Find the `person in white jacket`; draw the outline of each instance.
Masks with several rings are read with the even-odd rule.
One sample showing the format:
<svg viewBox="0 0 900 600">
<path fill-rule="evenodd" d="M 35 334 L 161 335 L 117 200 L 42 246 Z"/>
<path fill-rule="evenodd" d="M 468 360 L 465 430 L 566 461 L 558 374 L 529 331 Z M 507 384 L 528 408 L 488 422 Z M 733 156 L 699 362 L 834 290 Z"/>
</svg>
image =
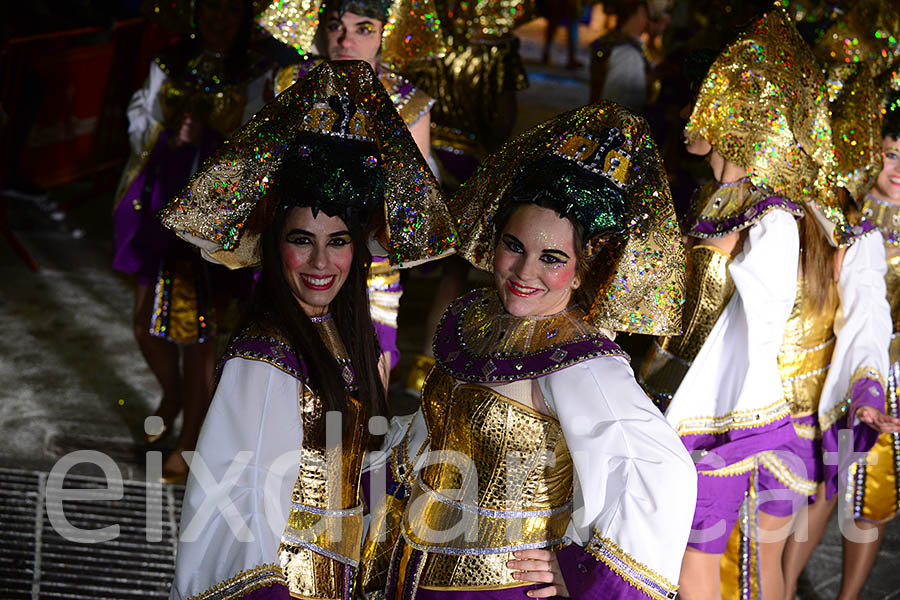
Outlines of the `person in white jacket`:
<svg viewBox="0 0 900 600">
<path fill-rule="evenodd" d="M 689 600 L 728 596 L 780 598 L 784 592 L 782 556 L 791 523 L 823 477 L 815 427 L 820 426 L 836 450 L 837 432 L 848 408 L 849 381 L 866 377 L 844 367 L 882 367 L 879 330 L 884 314 L 876 296 L 861 300 L 858 291 L 876 282 L 878 269 L 860 268 L 871 263 L 870 246 L 864 240 L 853 245 L 846 255 L 854 266 L 843 271 L 843 282 L 833 281 L 830 259 L 836 246 L 850 246 L 856 234 L 845 217 L 828 176 L 833 161 L 830 115 L 821 69 L 781 7 L 772 8 L 718 55 L 701 86 L 686 132 L 690 152 L 707 154 L 716 180 L 698 193 L 685 223 L 685 233 L 692 238 L 684 335 L 658 341 L 644 364 L 640 378 L 698 461 L 699 485 L 692 535 L 681 572 L 682 595 Z M 733 531 L 740 540 L 735 580 L 720 578 L 720 566 Z M 822 386 L 832 350 L 837 361 L 829 375 L 835 401 L 820 402 L 807 386 Z M 837 343 L 831 333 L 838 295 L 849 323 L 834 323 Z M 865 330 L 863 341 L 852 331 Z"/>
<path fill-rule="evenodd" d="M 367 449 L 377 449 L 385 427 L 377 422 L 387 414 L 384 385 L 379 371 L 380 351 L 369 310 L 365 284 L 372 248 L 387 253 L 396 264 L 411 265 L 452 252 L 456 232 L 433 177 L 372 69 L 359 60 L 321 64 L 309 77 L 283 93 L 230 139 L 163 214 L 163 223 L 197 245 L 208 258 L 235 268 L 263 264 L 252 302 L 222 359 L 216 391 L 195 452 L 185 495 L 171 598 L 308 598 L 316 600 L 352 600 L 363 534 L 364 514 L 361 475 Z M 403 219 L 418 214 L 419 228 L 411 232 Z"/>
<path fill-rule="evenodd" d="M 627 356 L 612 340 L 615 330 L 654 333 L 679 330 L 683 256 L 668 188 L 646 121 L 620 106 L 604 101 L 565 113 L 518 136 L 492 155 L 453 199 L 461 233 L 460 253 L 474 265 L 494 273 L 494 288 L 473 291 L 456 300 L 445 313 L 434 337 L 435 365 L 423 386 L 421 415 L 411 423 L 427 430 L 427 444 L 417 447 L 425 436 L 411 430 L 409 448 L 395 454 L 401 464 L 395 481 L 386 488 L 400 517 L 386 519 L 394 535 L 383 535 L 390 552 L 368 543 L 363 559 L 378 561 L 365 584 L 389 598 L 499 600 L 524 597 L 623 598 L 673 598 L 694 506 L 696 472 L 687 451 L 635 381 Z"/>
<path fill-rule="evenodd" d="M 196 2 L 166 2 L 163 8 L 179 12 L 194 26 L 191 36 L 160 53 L 151 63 L 144 86 L 133 94 L 127 110 L 131 155 L 120 181 L 113 212 L 113 269 L 135 277 L 134 334 L 145 361 L 161 387 L 162 398 L 155 412 L 163 426 L 145 436 L 149 445 L 172 433 L 176 418 L 183 409 L 183 423 L 173 450 L 164 461 L 163 480 L 170 483 L 184 481 L 188 470 L 181 451 L 193 451 L 213 389 L 217 326 L 230 302 L 247 296 L 253 282 L 247 273 L 234 274 L 201 261 L 194 250 L 160 225 L 157 214 L 185 185 L 193 172 L 209 157 L 217 146 L 262 107 L 274 64 L 249 46 L 254 8 L 249 0 L 214 2 L 200 0 Z"/>
</svg>

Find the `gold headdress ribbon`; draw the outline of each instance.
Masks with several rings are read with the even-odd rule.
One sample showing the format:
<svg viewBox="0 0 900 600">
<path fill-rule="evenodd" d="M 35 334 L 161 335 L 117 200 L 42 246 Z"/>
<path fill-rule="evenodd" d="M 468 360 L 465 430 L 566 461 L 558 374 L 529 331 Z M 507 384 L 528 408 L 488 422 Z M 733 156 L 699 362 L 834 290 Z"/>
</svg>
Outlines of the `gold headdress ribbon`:
<svg viewBox="0 0 900 600">
<path fill-rule="evenodd" d="M 399 69 L 411 62 L 442 56 L 446 50 L 440 31 L 440 23 L 433 0 L 392 0 L 382 39 L 381 60 L 390 67 Z M 273 0 L 259 18 L 259 24 L 275 38 L 305 54 L 314 52 L 314 43 L 324 8 L 325 0 Z"/>
<path fill-rule="evenodd" d="M 496 238 L 496 218 L 514 200 L 509 192 L 529 175 L 529 166 L 549 157 L 560 157 L 583 170 L 585 177 L 601 176 L 609 185 L 601 185 L 593 196 L 586 196 L 581 209 L 571 211 L 588 232 L 599 221 L 609 224 L 603 236 L 585 240 L 596 251 L 606 242 L 620 242 L 622 250 L 609 261 L 594 260 L 589 280 L 607 282 L 591 291 L 591 305 L 585 319 L 596 326 L 612 330 L 657 335 L 680 334 L 684 279 L 684 254 L 667 180 L 648 126 L 642 118 L 613 103 L 602 101 L 564 114 L 531 129 L 511 140 L 488 158 L 454 196 L 450 205 L 461 235 L 458 252 L 477 267 L 491 272 Z"/>
<path fill-rule="evenodd" d="M 309 132 L 374 142 L 378 150 L 377 160 L 385 179 L 384 226 L 375 235 L 393 264 L 408 267 L 452 253 L 456 239 L 456 230 L 437 183 L 383 87 L 368 64 L 360 61 L 337 61 L 323 63 L 261 110 L 214 154 L 192 178 L 180 195 L 173 199 L 161 214 L 163 224 L 202 248 L 207 256 L 232 268 L 250 266 L 259 262 L 259 237 L 272 213 L 271 194 L 285 152 L 299 132 Z M 353 110 L 342 111 L 340 101 L 353 106 Z"/>
</svg>

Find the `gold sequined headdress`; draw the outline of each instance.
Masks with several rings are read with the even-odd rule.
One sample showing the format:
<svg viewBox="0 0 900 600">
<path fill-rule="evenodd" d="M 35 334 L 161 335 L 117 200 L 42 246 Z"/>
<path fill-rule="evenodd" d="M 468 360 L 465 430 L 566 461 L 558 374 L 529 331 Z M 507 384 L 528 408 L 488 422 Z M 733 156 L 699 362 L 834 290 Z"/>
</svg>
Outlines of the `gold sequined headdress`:
<svg viewBox="0 0 900 600">
<path fill-rule="evenodd" d="M 834 20 L 815 44 L 815 52 L 825 63 L 866 64 L 874 78 L 885 72 L 900 59 L 900 5 L 894 0 L 847 0 L 843 5 Z"/>
<path fill-rule="evenodd" d="M 725 158 L 746 169 L 752 182 L 796 203 L 804 203 L 811 208 L 825 230 L 830 230 L 833 243 L 842 244 L 851 237 L 849 225 L 840 207 L 833 180 L 834 156 L 828 99 L 823 70 L 783 9 L 777 4 L 753 24 L 717 57 L 701 86 L 696 103 L 685 132 L 688 139 L 705 138 Z"/>
<path fill-rule="evenodd" d="M 381 61 L 394 68 L 401 68 L 410 62 L 442 56 L 446 50 L 440 32 L 440 23 L 434 5 L 434 0 L 391 0 L 387 18 L 382 36 Z M 327 0 L 273 0 L 261 15 L 258 23 L 275 38 L 305 54 L 313 52 L 316 36 Z"/>
<path fill-rule="evenodd" d="M 491 271 L 497 236 L 497 218 L 514 202 L 549 200 L 563 213 L 571 215 L 584 229 L 586 255 L 598 254 L 605 260 L 593 260 L 587 282 L 607 282 L 592 291 L 586 320 L 599 327 L 617 331 L 662 335 L 680 334 L 684 276 L 683 248 L 666 177 L 646 121 L 614 103 L 603 101 L 560 115 L 512 139 L 490 156 L 458 191 L 450 204 L 461 234 L 458 252 L 476 267 Z M 610 258 L 601 250 L 617 245 L 622 249 Z"/>
<path fill-rule="evenodd" d="M 834 178 L 837 184 L 847 189 L 854 199 L 861 201 L 874 183 L 882 168 L 881 135 L 881 114 L 880 105 L 868 67 L 860 64 L 846 64 L 830 67 L 829 88 L 834 87 L 832 105 L 832 137 L 834 146 L 835 162 Z"/>
<path fill-rule="evenodd" d="M 202 248 L 207 257 L 233 268 L 258 264 L 260 233 L 267 227 L 279 198 L 273 199 L 280 168 L 288 151 L 297 152 L 296 141 L 300 136 L 319 135 L 355 143 L 369 142 L 374 151 L 371 162 L 381 169 L 383 180 L 383 226 L 375 233 L 375 240 L 382 245 L 393 264 L 408 267 L 452 253 L 457 232 L 436 181 L 388 96 L 369 65 L 360 61 L 322 62 L 308 76 L 278 96 L 235 133 L 192 178 L 183 192 L 161 213 L 162 223 Z M 373 223 L 382 222 L 376 213 Z M 375 211 L 382 210 L 380 199 Z"/>
</svg>

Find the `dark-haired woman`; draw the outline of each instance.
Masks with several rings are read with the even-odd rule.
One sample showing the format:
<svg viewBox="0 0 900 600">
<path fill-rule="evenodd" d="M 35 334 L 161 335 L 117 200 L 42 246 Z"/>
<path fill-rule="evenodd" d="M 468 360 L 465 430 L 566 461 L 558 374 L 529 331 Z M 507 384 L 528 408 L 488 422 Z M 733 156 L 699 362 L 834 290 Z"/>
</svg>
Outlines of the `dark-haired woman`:
<svg viewBox="0 0 900 600">
<path fill-rule="evenodd" d="M 383 88 L 364 62 L 320 64 L 310 76 L 278 97 L 233 137 L 168 209 L 163 222 L 200 246 L 209 258 L 237 267 L 262 262 L 262 273 L 249 309 L 222 359 L 216 391 L 193 458 L 183 509 L 173 598 L 299 598 L 351 600 L 364 523 L 360 476 L 367 449 L 378 448 L 387 426 L 376 419 L 388 415 L 379 368 L 380 351 L 368 307 L 366 280 L 374 240 L 384 244 L 393 263 L 413 264 L 451 252 L 454 231 L 435 184 Z M 406 218 L 416 218 L 422 230 L 410 231 Z"/>
<path fill-rule="evenodd" d="M 268 9 L 262 20 L 264 27 L 275 37 L 307 54 L 299 63 L 281 69 L 275 77 L 274 90 L 277 95 L 307 75 L 322 60 L 363 60 L 375 70 L 423 155 L 436 175 L 438 170 L 431 157 L 430 142 L 430 112 L 435 100 L 393 69 L 409 62 L 427 59 L 443 46 L 436 28 L 422 25 L 427 2 L 400 12 L 388 33 L 385 27 L 399 0 L 322 0 L 318 9 L 323 18 L 295 21 L 293 12 L 274 5 Z M 380 257 L 374 257 L 368 283 L 371 309 L 382 350 L 391 369 L 398 363 L 400 354 L 397 344 L 397 320 L 402 289 L 399 271 Z M 406 39 L 400 45 L 397 39 Z"/>
<path fill-rule="evenodd" d="M 493 273 L 495 286 L 463 295 L 445 312 L 434 339 L 435 363 L 423 386 L 420 423 L 427 429 L 427 452 L 408 447 L 400 471 L 409 472 L 395 498 L 409 492 L 392 553 L 380 554 L 368 543 L 365 557 L 386 556 L 387 599 L 396 600 L 503 600 L 526 597 L 621 598 L 672 598 L 693 511 L 696 475 L 689 456 L 673 431 L 637 385 L 625 354 L 612 340 L 613 331 L 649 332 L 679 330 L 683 254 L 677 230 L 667 226 L 674 214 L 668 189 L 646 122 L 616 104 L 600 103 L 568 112 L 511 140 L 485 162 L 455 197 L 461 234 L 460 253 L 475 266 Z"/>
<path fill-rule="evenodd" d="M 252 2 L 243 0 L 199 0 L 196 4 L 184 2 L 165 3 L 192 17 L 193 35 L 159 55 L 152 64 L 144 87 L 134 94 L 127 110 L 132 156 L 122 176 L 113 217 L 114 269 L 135 276 L 137 284 L 134 313 L 134 333 L 144 358 L 162 388 L 162 399 L 155 414 L 162 419 L 162 428 L 146 436 L 150 444 L 171 433 L 174 422 L 183 406 L 185 419 L 174 450 L 167 458 L 163 470 L 164 481 L 184 481 L 188 469 L 180 451 L 193 449 L 211 396 L 214 376 L 216 328 L 225 306 L 250 288 L 251 280 L 244 274 L 237 275 L 205 264 L 193 249 L 161 226 L 155 215 L 181 190 L 191 175 L 222 141 L 262 106 L 273 64 L 248 48 L 252 22 Z"/>
</svg>

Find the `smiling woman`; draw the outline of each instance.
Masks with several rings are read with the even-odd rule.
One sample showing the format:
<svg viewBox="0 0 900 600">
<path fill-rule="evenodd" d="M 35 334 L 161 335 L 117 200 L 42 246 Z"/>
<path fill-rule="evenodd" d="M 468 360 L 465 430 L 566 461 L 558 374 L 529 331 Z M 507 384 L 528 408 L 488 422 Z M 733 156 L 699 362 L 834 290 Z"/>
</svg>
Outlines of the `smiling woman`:
<svg viewBox="0 0 900 600">
<path fill-rule="evenodd" d="M 310 207 L 294 207 L 288 212 L 280 245 L 283 275 L 295 298 L 309 317 L 320 316 L 328 312 L 328 308 L 347 278 L 354 254 L 351 235 L 342 219 L 337 216 L 330 217 L 322 213 L 315 215 Z"/>
<path fill-rule="evenodd" d="M 226 144 L 168 207 L 163 222 L 200 247 L 208 258 L 237 268 L 262 263 L 260 277 L 251 302 L 219 365 L 217 389 L 200 437 L 186 489 L 172 598 L 287 599 L 350 600 L 359 559 L 363 520 L 361 473 L 367 450 L 380 447 L 387 408 L 380 353 L 368 305 L 366 277 L 377 239 L 393 264 L 414 264 L 452 252 L 455 231 L 436 185 L 381 85 L 365 62 L 320 64 L 310 77 L 280 96 L 259 113 Z M 412 231 L 403 219 L 410 218 L 421 226 Z M 227 508 L 210 515 L 211 502 Z M 207 485 L 211 476 L 220 486 Z"/>
<path fill-rule="evenodd" d="M 636 383 L 624 352 L 612 341 L 613 331 L 654 332 L 679 330 L 683 255 L 668 187 L 646 122 L 615 104 L 602 102 L 561 115 L 515 138 L 486 160 L 452 201 L 462 232 L 459 251 L 471 264 L 494 273 L 495 289 L 476 290 L 456 300 L 444 314 L 434 339 L 435 365 L 423 386 L 421 417 L 413 421 L 408 439 L 419 440 L 427 428 L 427 447 L 411 442 L 398 455 L 398 473 L 412 473 L 401 484 L 408 502 L 390 522 L 395 523 L 392 552 L 385 552 L 373 538 L 366 545 L 367 582 L 387 581 L 386 597 L 392 600 L 509 600 L 523 597 L 672 598 L 694 508 L 696 476 L 688 451 Z"/>
</svg>

